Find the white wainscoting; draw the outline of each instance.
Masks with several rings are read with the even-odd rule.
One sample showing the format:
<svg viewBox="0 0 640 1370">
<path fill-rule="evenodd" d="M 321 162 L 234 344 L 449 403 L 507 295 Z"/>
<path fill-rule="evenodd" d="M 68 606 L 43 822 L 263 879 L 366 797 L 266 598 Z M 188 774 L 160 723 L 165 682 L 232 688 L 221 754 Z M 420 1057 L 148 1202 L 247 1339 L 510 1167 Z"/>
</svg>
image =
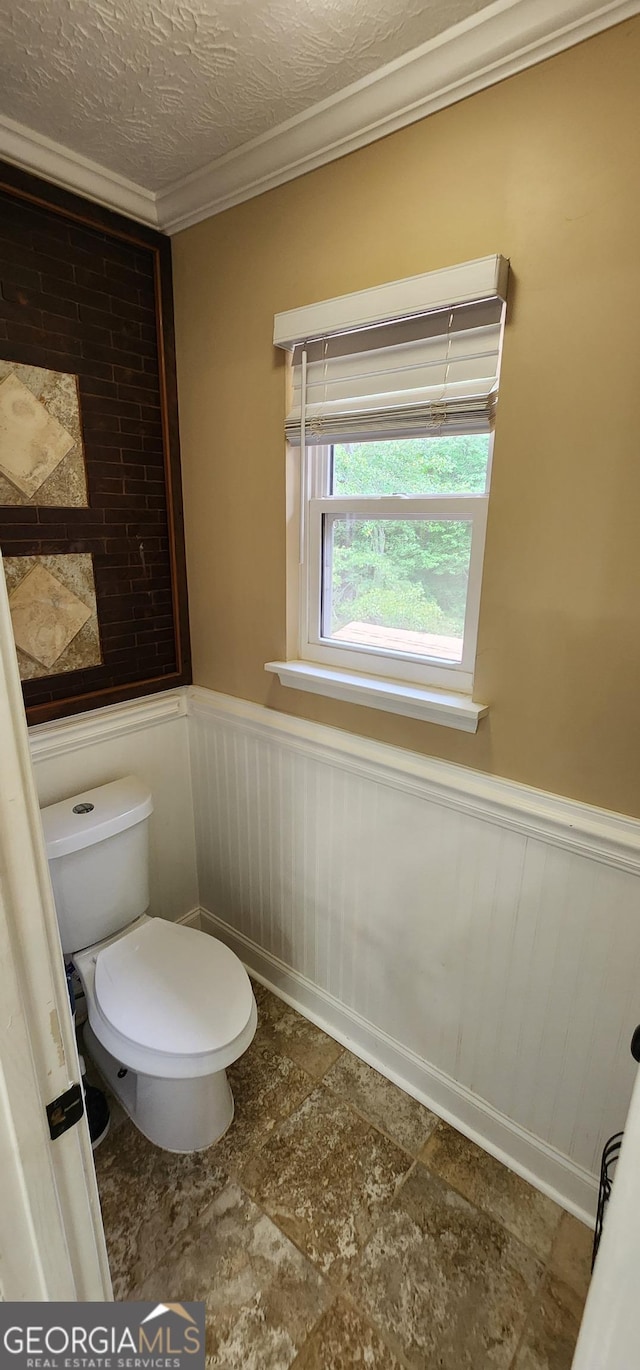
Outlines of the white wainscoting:
<svg viewBox="0 0 640 1370">
<path fill-rule="evenodd" d="M 131 702 L 29 730 L 39 799 L 43 805 L 130 772 L 142 776 L 152 790 L 152 913 L 197 924 L 228 942 L 263 981 L 367 1060 L 581 1217 L 593 1217 L 599 1155 L 606 1136 L 623 1127 L 636 1070 L 627 1046 L 640 1014 L 640 822 L 629 819 L 196 688 Z"/>
<path fill-rule="evenodd" d="M 584 1219 L 593 1217 L 600 1150 L 607 1136 L 623 1127 L 635 1074 L 628 1043 L 640 1013 L 640 822 L 264 709 L 247 702 L 192 688 L 189 705 L 202 926 L 229 942 L 266 983 L 391 1077 Z"/>
<path fill-rule="evenodd" d="M 42 806 L 131 773 L 147 782 L 153 794 L 154 808 L 150 826 L 151 856 L 151 913 L 174 921 L 198 906 L 198 897 L 193 808 L 185 691 L 177 690 L 33 727 L 29 732 L 36 784 Z"/>
</svg>

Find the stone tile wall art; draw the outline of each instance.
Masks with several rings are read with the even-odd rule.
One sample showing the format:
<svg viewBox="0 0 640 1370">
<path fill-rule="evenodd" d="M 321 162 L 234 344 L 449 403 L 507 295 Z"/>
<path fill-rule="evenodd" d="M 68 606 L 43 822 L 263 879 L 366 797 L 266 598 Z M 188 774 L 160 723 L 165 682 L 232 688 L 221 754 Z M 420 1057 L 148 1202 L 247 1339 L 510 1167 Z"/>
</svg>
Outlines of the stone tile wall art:
<svg viewBox="0 0 640 1370">
<path fill-rule="evenodd" d="M 125 220 L 3 163 L 0 191 L 0 551 L 9 564 L 12 593 L 26 580 L 13 605 L 27 718 L 31 725 L 191 682 L 182 510 L 172 304 L 170 239 L 148 227 Z M 53 592 L 58 600 L 53 630 L 50 602 Z M 63 584 L 53 590 L 45 571 Z M 65 589 L 82 602 L 67 601 Z"/>
<path fill-rule="evenodd" d="M 22 505 L 87 507 L 87 489 L 77 381 L 76 375 L 0 360 L 0 505 Z"/>
<path fill-rule="evenodd" d="M 43 556 L 5 557 L 4 564 L 12 622 L 21 678 L 30 680 L 100 665 L 102 661 L 97 615 L 92 557 L 89 553 Z"/>
</svg>

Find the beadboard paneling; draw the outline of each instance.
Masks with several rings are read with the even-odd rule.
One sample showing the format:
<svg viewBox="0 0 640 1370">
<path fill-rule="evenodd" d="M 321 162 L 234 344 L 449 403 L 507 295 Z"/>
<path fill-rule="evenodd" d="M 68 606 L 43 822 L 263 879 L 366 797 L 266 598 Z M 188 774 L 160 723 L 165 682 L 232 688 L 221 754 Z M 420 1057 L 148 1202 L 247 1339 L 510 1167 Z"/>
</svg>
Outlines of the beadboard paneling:
<svg viewBox="0 0 640 1370">
<path fill-rule="evenodd" d="M 41 807 L 128 774 L 136 774 L 149 785 L 153 795 L 154 809 L 150 825 L 151 913 L 174 921 L 198 906 L 197 878 L 187 719 L 183 692 L 179 690 L 148 699 L 141 699 L 31 728 L 29 736 L 36 784 Z"/>
<path fill-rule="evenodd" d="M 635 1069 L 627 1047 L 640 1010 L 640 823 L 441 763 L 430 763 L 394 748 L 363 742 L 336 730 L 293 720 L 201 689 L 189 692 L 200 904 L 250 944 L 282 963 L 379 1035 L 441 1076 L 478 1105 L 478 1136 L 482 1111 L 527 1134 L 533 1144 L 593 1177 L 605 1138 L 624 1125 Z"/>
</svg>

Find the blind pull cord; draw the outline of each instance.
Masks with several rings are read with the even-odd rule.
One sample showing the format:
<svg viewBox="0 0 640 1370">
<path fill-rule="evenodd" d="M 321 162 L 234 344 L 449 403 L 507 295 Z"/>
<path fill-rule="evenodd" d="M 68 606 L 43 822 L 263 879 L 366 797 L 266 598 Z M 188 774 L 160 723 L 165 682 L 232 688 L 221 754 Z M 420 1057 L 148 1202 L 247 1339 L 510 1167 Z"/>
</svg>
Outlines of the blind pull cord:
<svg viewBox="0 0 640 1370">
<path fill-rule="evenodd" d="M 299 532 L 299 565 L 303 565 L 305 549 L 307 501 L 307 483 L 306 424 L 307 379 L 307 351 L 306 346 L 302 349 L 301 360 L 301 397 L 300 420 L 300 470 L 299 475 L 300 489 Z"/>
</svg>

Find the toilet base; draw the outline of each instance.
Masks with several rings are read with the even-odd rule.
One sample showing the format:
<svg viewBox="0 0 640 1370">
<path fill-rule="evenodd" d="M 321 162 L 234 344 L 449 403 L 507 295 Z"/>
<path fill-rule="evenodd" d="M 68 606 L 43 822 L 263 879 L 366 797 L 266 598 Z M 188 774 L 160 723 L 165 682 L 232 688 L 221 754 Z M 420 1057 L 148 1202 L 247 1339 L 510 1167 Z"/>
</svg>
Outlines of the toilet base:
<svg viewBox="0 0 640 1370">
<path fill-rule="evenodd" d="M 87 1053 L 93 1060 L 109 1087 L 137 1128 L 155 1145 L 170 1152 L 184 1154 L 207 1149 L 222 1137 L 232 1123 L 234 1112 L 233 1096 L 224 1069 L 215 1074 L 193 1078 L 166 1079 L 145 1075 L 126 1068 L 103 1047 L 87 1021 L 83 1029 L 83 1040 Z"/>
</svg>

